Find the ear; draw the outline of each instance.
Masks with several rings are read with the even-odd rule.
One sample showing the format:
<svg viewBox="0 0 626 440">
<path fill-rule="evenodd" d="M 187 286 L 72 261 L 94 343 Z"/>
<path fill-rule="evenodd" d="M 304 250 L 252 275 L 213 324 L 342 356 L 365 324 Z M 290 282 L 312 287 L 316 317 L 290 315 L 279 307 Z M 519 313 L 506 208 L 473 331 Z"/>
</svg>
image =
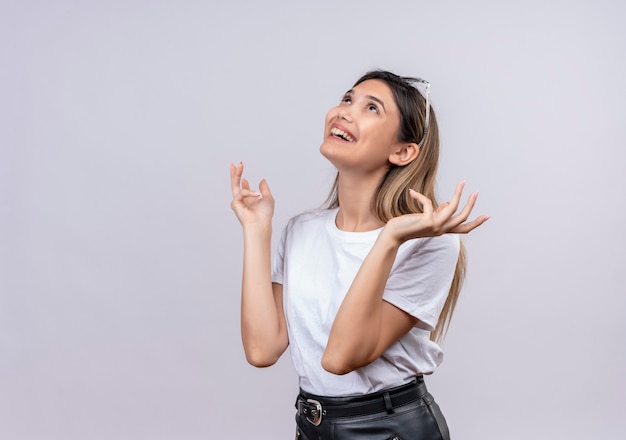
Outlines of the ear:
<svg viewBox="0 0 626 440">
<path fill-rule="evenodd" d="M 402 166 L 406 165 L 410 163 L 418 157 L 420 150 L 416 143 L 410 143 L 406 144 L 399 144 L 398 147 L 393 150 L 389 157 L 389 161 L 394 164 L 398 166 Z"/>
</svg>

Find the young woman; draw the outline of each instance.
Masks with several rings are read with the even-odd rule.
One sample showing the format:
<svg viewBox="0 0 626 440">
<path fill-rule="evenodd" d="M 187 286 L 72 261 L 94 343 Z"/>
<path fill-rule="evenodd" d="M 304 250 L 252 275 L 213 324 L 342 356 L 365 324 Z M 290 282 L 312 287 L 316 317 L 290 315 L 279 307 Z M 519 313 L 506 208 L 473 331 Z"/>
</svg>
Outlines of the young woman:
<svg viewBox="0 0 626 440">
<path fill-rule="evenodd" d="M 299 376 L 300 390 L 296 404 L 297 438 L 308 440 L 334 439 L 449 439 L 448 428 L 440 410 L 424 386 L 423 375 L 432 373 L 443 357 L 438 344 L 449 322 L 460 288 L 465 265 L 463 249 L 457 234 L 469 232 L 487 220 L 486 215 L 467 222 L 478 193 L 473 193 L 457 214 L 464 184 L 458 184 L 451 200 L 438 206 L 434 194 L 439 145 L 437 122 L 429 102 L 428 82 L 375 70 L 364 75 L 327 114 L 321 153 L 338 169 L 328 207 L 293 217 L 285 228 L 272 266 L 270 254 L 274 201 L 266 180 L 260 182 L 258 192 L 251 189 L 248 181 L 242 177 L 243 164 L 231 165 L 232 207 L 243 228 L 244 246 L 241 322 L 244 349 L 248 362 L 258 367 L 273 365 L 290 344 L 293 363 Z M 426 98 L 415 85 L 426 84 Z"/>
</svg>

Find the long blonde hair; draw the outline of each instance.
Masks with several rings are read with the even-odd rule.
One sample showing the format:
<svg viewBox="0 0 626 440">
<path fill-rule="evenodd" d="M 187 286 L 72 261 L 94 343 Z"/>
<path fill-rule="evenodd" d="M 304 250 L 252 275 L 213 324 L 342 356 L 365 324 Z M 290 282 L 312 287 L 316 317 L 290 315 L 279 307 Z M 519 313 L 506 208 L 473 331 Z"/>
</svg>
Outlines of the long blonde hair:
<svg viewBox="0 0 626 440">
<path fill-rule="evenodd" d="M 412 188 L 432 200 L 434 208 L 438 206 L 435 194 L 435 187 L 439 156 L 439 137 L 437 121 L 434 111 L 431 106 L 427 131 L 425 126 L 426 108 L 426 100 L 412 83 L 417 79 L 400 77 L 390 72 L 377 70 L 366 73 L 353 85 L 355 86 L 366 80 L 375 79 L 385 82 L 391 88 L 400 113 L 400 125 L 398 137 L 401 142 L 421 143 L 420 152 L 416 159 L 404 166 L 397 166 L 392 164 L 380 183 L 372 204 L 372 209 L 379 219 L 385 223 L 394 217 L 406 214 L 422 212 L 421 204 L 409 196 L 408 189 Z M 442 342 L 449 326 L 458 299 L 465 275 L 466 265 L 466 253 L 462 242 L 451 287 L 435 328 L 430 337 L 432 341 Z M 338 193 L 338 181 L 336 177 L 325 206 L 331 208 L 339 206 Z"/>
</svg>

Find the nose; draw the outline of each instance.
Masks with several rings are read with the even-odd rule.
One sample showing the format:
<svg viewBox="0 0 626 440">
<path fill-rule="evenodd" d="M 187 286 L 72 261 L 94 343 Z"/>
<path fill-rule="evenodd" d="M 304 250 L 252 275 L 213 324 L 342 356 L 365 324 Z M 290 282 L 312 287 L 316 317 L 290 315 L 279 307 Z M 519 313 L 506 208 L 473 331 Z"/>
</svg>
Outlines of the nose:
<svg viewBox="0 0 626 440">
<path fill-rule="evenodd" d="M 345 108 L 343 109 L 339 109 L 337 116 L 338 119 L 342 119 L 347 121 L 348 122 L 352 122 L 352 118 L 349 112 Z"/>
</svg>

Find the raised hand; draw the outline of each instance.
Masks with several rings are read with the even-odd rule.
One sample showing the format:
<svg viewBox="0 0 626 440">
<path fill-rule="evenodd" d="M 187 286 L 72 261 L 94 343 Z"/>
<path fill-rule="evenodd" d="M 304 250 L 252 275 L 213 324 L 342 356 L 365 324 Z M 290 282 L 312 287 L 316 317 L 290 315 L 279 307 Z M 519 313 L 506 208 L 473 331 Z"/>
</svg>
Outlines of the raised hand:
<svg viewBox="0 0 626 440">
<path fill-rule="evenodd" d="M 240 222 L 243 226 L 250 224 L 262 224 L 266 225 L 271 222 L 274 210 L 274 201 L 268 185 L 264 178 L 260 183 L 258 192 L 250 189 L 249 181 L 242 177 L 244 167 L 242 162 L 238 165 L 230 164 L 230 175 L 233 198 L 231 203 L 231 207 Z"/>
<path fill-rule="evenodd" d="M 390 220 L 385 227 L 400 243 L 412 238 L 437 236 L 448 233 L 468 233 L 488 220 L 488 216 L 480 216 L 471 221 L 466 221 L 475 205 L 478 194 L 477 192 L 471 194 L 467 202 L 460 212 L 456 214 L 461 198 L 465 182 L 461 182 L 457 186 L 451 200 L 442 204 L 435 210 L 431 200 L 423 195 L 411 189 L 409 193 L 411 197 L 419 201 L 424 209 L 421 213 L 403 215 Z"/>
</svg>

